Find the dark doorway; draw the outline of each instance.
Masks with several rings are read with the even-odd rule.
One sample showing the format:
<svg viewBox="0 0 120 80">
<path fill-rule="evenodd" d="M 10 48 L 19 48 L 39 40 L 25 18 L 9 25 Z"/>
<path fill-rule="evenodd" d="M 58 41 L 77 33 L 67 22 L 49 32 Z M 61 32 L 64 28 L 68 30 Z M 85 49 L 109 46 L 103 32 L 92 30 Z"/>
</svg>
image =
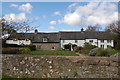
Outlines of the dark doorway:
<svg viewBox="0 0 120 80">
<path fill-rule="evenodd" d="M 73 51 L 74 47 L 77 47 L 77 45 L 69 43 L 69 44 L 64 45 L 64 49 L 71 51 Z"/>
<path fill-rule="evenodd" d="M 71 45 L 67 44 L 63 46 L 65 47 L 64 48 L 67 50 L 71 51 Z"/>
</svg>

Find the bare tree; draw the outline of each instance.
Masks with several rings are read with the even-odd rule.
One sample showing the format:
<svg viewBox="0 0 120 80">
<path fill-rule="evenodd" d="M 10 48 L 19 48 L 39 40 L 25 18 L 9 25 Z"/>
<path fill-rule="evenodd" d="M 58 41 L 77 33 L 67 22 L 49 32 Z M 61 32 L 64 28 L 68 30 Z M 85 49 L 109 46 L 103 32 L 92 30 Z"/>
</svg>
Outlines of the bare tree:
<svg viewBox="0 0 120 80">
<path fill-rule="evenodd" d="M 29 25 L 34 22 L 29 20 L 23 21 L 18 21 L 20 22 L 16 21 L 12 21 L 14 20 L 7 21 L 6 19 L 2 18 L 0 21 L 0 25 L 2 26 L 1 30 L 2 28 L 2 35 L 7 34 L 11 34 L 15 32 L 22 32 L 27 33 L 29 31 L 37 29 L 35 28 L 37 27 L 33 27 Z"/>
<path fill-rule="evenodd" d="M 106 30 L 104 31 L 108 31 L 113 33 L 120 34 L 120 21 L 115 21 L 117 22 L 112 23 L 104 29 Z"/>
<path fill-rule="evenodd" d="M 34 30 L 37 28 L 35 27 L 31 27 L 30 24 L 34 22 L 29 20 L 23 21 L 13 21 L 12 19 L 9 21 L 8 22 L 5 18 L 1 18 L 0 21 L 0 29 L 1 35 L 0 36 L 0 40 L 2 40 L 1 43 L 2 41 L 2 45 L 4 48 L 6 44 L 6 40 L 9 36 L 11 34 L 18 32 L 22 32 L 27 33 L 29 31 Z"/>
<path fill-rule="evenodd" d="M 91 25 L 87 27 L 86 31 L 99 31 L 101 29 L 100 25 L 96 24 L 97 25 L 91 26 Z"/>
<path fill-rule="evenodd" d="M 106 28 L 105 30 L 114 34 L 116 34 L 114 36 L 114 40 L 116 44 L 115 46 L 117 50 L 118 48 L 120 51 L 120 20 L 118 21 L 117 21 L 111 24 L 107 27 Z"/>
</svg>

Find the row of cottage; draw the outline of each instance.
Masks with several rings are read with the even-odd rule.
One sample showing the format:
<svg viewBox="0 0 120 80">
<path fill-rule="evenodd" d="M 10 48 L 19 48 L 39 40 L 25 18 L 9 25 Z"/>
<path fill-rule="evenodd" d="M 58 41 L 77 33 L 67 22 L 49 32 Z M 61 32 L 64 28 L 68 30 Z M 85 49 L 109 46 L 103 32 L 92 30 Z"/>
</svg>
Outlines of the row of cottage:
<svg viewBox="0 0 120 80">
<path fill-rule="evenodd" d="M 83 47 L 85 43 L 89 43 L 91 44 L 105 49 L 106 48 L 109 46 L 115 47 L 114 46 L 113 35 L 111 33 L 102 31 L 68 31 L 70 32 L 66 31 L 62 31 L 58 32 L 47 33 L 39 32 L 37 30 L 33 33 L 17 33 L 10 35 L 10 36 L 6 41 L 7 44 L 12 44 L 23 45 L 27 45 L 31 44 L 35 45 L 37 50 L 53 50 L 68 49 L 72 51 L 73 50 L 73 46 Z"/>
</svg>

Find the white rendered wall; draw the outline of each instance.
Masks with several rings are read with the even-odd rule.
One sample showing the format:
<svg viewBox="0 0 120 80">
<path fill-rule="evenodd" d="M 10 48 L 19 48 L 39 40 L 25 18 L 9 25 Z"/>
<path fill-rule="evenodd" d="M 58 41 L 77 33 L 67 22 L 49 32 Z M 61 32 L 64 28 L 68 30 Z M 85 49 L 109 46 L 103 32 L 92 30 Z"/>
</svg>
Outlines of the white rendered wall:
<svg viewBox="0 0 120 80">
<path fill-rule="evenodd" d="M 84 46 L 85 40 L 78 40 L 78 46 L 83 47 Z"/>
<path fill-rule="evenodd" d="M 6 43 L 9 44 L 14 44 L 21 45 L 22 44 L 27 45 L 31 44 L 31 41 L 29 40 L 25 41 L 27 40 L 15 40 L 17 41 L 13 40 L 6 40 Z"/>
<path fill-rule="evenodd" d="M 107 40 L 104 40 L 104 43 L 101 42 L 101 40 L 98 40 L 98 47 L 101 47 L 101 45 L 104 45 L 104 48 L 107 48 L 107 45 L 114 47 L 114 43 L 112 39 L 110 44 L 109 42 L 108 44 Z"/>
<path fill-rule="evenodd" d="M 75 43 L 75 40 L 61 40 L 61 48 L 64 48 L 64 45 L 71 43 L 72 44 L 76 44 L 77 46 L 77 43 Z M 64 42 L 63 43 L 63 41 L 64 41 Z"/>
<path fill-rule="evenodd" d="M 76 40 L 64 40 L 64 44 L 62 39 L 61 42 L 61 48 L 64 48 L 64 45 L 71 43 L 71 44 L 75 44 L 75 45 L 83 47 L 84 46 L 85 40 L 77 40 L 77 44 L 75 41 Z"/>
<path fill-rule="evenodd" d="M 99 41 L 96 39 L 87 39 L 84 41 L 91 44 L 97 46 L 98 46 L 97 42 Z M 93 42 L 91 43 L 90 42 L 90 40 L 93 40 Z"/>
<path fill-rule="evenodd" d="M 97 46 L 101 48 L 101 45 L 104 45 L 104 49 L 107 48 L 108 45 L 114 47 L 114 43 L 112 39 L 110 44 L 109 42 L 108 44 L 107 40 L 104 40 L 104 43 L 101 42 L 101 40 L 95 39 L 87 39 L 83 40 L 76 40 L 79 42 L 75 43 L 75 40 L 64 40 L 64 44 L 62 39 L 61 42 L 61 48 L 64 48 L 64 45 L 71 43 L 71 44 L 75 44 L 75 45 L 83 47 L 85 42 L 90 43 L 90 40 L 92 40 L 94 41 L 90 44 Z"/>
</svg>

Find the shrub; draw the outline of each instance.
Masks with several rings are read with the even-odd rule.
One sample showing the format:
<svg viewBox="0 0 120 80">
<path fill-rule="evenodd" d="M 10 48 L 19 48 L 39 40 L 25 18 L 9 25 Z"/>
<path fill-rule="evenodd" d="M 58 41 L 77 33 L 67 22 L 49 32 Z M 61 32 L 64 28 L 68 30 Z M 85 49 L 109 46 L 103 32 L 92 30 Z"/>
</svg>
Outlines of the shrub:
<svg viewBox="0 0 120 80">
<path fill-rule="evenodd" d="M 79 51 L 77 46 L 74 46 L 73 49 L 76 53 L 77 52 Z"/>
<path fill-rule="evenodd" d="M 36 46 L 31 44 L 26 46 L 24 46 L 30 49 L 32 51 L 36 50 Z"/>
<path fill-rule="evenodd" d="M 21 52 L 21 54 L 31 54 L 31 50 L 28 48 L 23 48 Z"/>
<path fill-rule="evenodd" d="M 97 47 L 97 46 L 87 43 L 85 43 L 83 48 L 86 49 L 90 50 Z"/>
<path fill-rule="evenodd" d="M 79 47 L 75 46 L 74 45 L 73 50 L 78 50 L 78 48 Z"/>
<path fill-rule="evenodd" d="M 109 54 L 108 55 L 110 56 L 118 53 L 119 51 L 112 48 L 113 47 L 109 47 L 105 50 L 107 50 Z"/>
<path fill-rule="evenodd" d="M 91 56 L 95 56 L 101 49 L 102 48 L 93 48 L 95 49 L 91 49 L 89 52 L 90 57 Z"/>
<path fill-rule="evenodd" d="M 118 53 L 120 53 L 120 51 L 113 49 L 109 51 L 110 55 L 109 53 L 110 56 L 115 55 Z"/>
<path fill-rule="evenodd" d="M 78 50 L 83 50 L 83 47 L 78 47 Z"/>
<path fill-rule="evenodd" d="M 106 49 L 102 49 L 95 55 L 98 56 L 109 56 L 109 51 Z"/>
<path fill-rule="evenodd" d="M 118 51 L 118 53 L 111 55 L 111 57 L 120 57 L 120 53 Z"/>
<path fill-rule="evenodd" d="M 104 56 L 108 57 L 116 54 L 120 52 L 120 51 L 116 50 L 111 47 L 106 48 L 108 49 L 100 49 L 98 53 L 97 52 L 96 56 Z"/>
<path fill-rule="evenodd" d="M 113 49 L 113 47 L 109 45 L 107 48 L 112 49 Z"/>
<path fill-rule="evenodd" d="M 115 47 L 115 49 L 120 50 L 120 42 L 118 42 Z"/>
</svg>

